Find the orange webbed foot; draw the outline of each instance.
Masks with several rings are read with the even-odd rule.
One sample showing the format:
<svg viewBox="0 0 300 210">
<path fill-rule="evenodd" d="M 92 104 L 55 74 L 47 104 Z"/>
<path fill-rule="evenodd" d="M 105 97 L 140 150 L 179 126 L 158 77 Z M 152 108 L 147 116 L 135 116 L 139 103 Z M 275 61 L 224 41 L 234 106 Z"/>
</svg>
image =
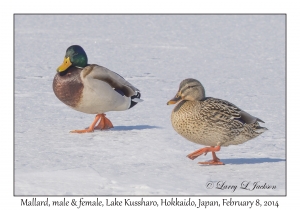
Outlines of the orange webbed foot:
<svg viewBox="0 0 300 210">
<path fill-rule="evenodd" d="M 198 162 L 198 164 L 213 165 L 224 165 L 224 163 L 220 161 L 210 160 L 212 161 L 202 162 Z"/>
<path fill-rule="evenodd" d="M 101 116 L 101 114 L 97 114 L 93 122 L 90 126 L 89 128 L 81 130 L 75 130 L 69 132 L 71 133 L 85 133 L 94 132 L 94 128 L 96 124 L 99 120 Z"/>
<path fill-rule="evenodd" d="M 194 152 L 187 155 L 187 157 L 193 160 L 199 156 L 203 154 L 206 155 L 209 151 L 210 147 L 206 147 L 201 149 L 200 149 Z"/>
<path fill-rule="evenodd" d="M 94 129 L 87 128 L 89 129 L 77 130 L 73 130 L 69 132 L 71 133 L 85 133 L 94 132 Z"/>
<path fill-rule="evenodd" d="M 113 125 L 109 119 L 105 117 L 105 114 L 100 114 L 101 119 L 99 123 L 94 129 L 106 130 L 107 129 L 113 128 Z"/>
<path fill-rule="evenodd" d="M 212 152 L 213 160 L 205 162 L 197 162 L 200 164 L 217 165 L 224 165 L 224 163 L 220 161 L 220 159 L 216 156 L 215 152 L 220 150 L 220 146 L 215 146 L 217 147 L 212 146 L 210 147 L 206 147 L 198 150 L 194 152 L 187 155 L 187 157 L 193 160 L 199 156 L 203 154 L 205 155 L 209 152 Z"/>
</svg>

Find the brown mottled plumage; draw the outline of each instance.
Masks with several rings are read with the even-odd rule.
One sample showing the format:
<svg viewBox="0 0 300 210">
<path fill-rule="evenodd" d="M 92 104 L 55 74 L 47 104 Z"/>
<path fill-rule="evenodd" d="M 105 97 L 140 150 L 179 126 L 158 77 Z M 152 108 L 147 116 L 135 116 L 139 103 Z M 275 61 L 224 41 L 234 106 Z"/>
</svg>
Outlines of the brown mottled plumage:
<svg viewBox="0 0 300 210">
<path fill-rule="evenodd" d="M 211 147 L 206 147 L 188 155 L 189 158 L 194 159 L 200 155 L 209 152 L 213 152 L 213 161 L 207 162 L 200 162 L 204 164 L 224 164 L 216 157 L 215 152 L 220 150 L 220 146 L 225 146 L 241 144 L 260 135 L 262 133 L 267 129 L 260 126 L 258 122 L 264 122 L 240 109 L 230 102 L 224 100 L 213 98 L 206 98 L 204 88 L 200 82 L 194 79 L 186 79 L 181 82 L 178 92 L 174 98 L 167 103 L 169 104 L 173 104 L 180 101 L 173 111 L 171 117 L 172 127 L 173 125 L 174 130 L 189 141 Z"/>
</svg>

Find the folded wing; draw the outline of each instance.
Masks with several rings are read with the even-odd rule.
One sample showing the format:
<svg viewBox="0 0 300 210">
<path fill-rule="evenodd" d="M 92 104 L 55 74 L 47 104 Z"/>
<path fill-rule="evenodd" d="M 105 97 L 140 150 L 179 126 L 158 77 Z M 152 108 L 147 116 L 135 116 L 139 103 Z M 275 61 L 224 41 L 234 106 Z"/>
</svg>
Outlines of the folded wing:
<svg viewBox="0 0 300 210">
<path fill-rule="evenodd" d="M 94 65 L 90 65 L 91 69 L 89 68 L 85 68 L 85 71 L 83 75 L 87 75 L 92 78 L 95 79 L 101 80 L 107 83 L 114 89 L 118 92 L 120 91 L 124 93 L 125 96 L 130 97 L 136 95 L 139 90 L 121 76 L 118 74 L 104 67 L 96 65 L 92 64 Z"/>
</svg>

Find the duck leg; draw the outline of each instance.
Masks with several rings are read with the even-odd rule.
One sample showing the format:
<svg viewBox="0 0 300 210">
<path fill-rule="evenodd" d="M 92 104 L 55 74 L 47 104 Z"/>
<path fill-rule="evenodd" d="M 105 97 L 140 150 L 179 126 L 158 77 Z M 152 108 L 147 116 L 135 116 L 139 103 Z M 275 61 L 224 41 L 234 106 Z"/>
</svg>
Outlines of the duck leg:
<svg viewBox="0 0 300 210">
<path fill-rule="evenodd" d="M 202 164 L 215 165 L 224 165 L 224 163 L 220 161 L 220 159 L 216 156 L 215 152 L 212 152 L 213 160 L 205 162 L 198 162 L 198 164 Z"/>
<path fill-rule="evenodd" d="M 186 156 L 189 158 L 193 160 L 199 156 L 203 154 L 205 155 L 209 152 L 212 152 L 213 160 L 206 162 L 199 162 L 199 164 L 203 164 L 216 165 L 223 165 L 224 163 L 220 161 L 220 159 L 216 156 L 215 152 L 220 150 L 220 146 L 215 146 L 217 147 L 211 146 L 212 147 L 207 147 L 197 150 L 194 152 Z"/>
<path fill-rule="evenodd" d="M 102 116 L 102 114 L 97 114 L 93 122 L 89 127 L 89 128 L 81 130 L 77 130 L 69 131 L 72 133 L 84 133 L 93 132 L 94 130 L 94 128 L 96 124 Z"/>
<path fill-rule="evenodd" d="M 94 129 L 106 130 L 107 129 L 113 128 L 113 125 L 109 119 L 105 117 L 105 114 L 98 114 L 101 115 L 101 119 L 99 123 L 98 124 Z"/>
</svg>

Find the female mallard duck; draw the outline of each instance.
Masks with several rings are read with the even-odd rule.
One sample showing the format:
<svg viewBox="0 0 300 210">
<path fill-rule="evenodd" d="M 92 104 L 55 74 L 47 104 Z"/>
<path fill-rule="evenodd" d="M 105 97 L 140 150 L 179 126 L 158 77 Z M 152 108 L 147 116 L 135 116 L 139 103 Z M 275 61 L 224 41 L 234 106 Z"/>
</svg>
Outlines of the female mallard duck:
<svg viewBox="0 0 300 210">
<path fill-rule="evenodd" d="M 204 88 L 200 82 L 194 79 L 185 79 L 180 83 L 179 90 L 174 98 L 169 101 L 167 105 L 176 103 L 180 101 L 178 105 L 174 109 L 171 116 L 172 125 L 175 131 L 190 141 L 210 147 L 206 147 L 198 150 L 186 156 L 193 160 L 200 155 L 212 152 L 213 160 L 206 162 L 198 162 L 201 164 L 223 164 L 216 155 L 215 152 L 220 150 L 220 146 L 225 146 L 241 144 L 262 134 L 262 133 L 268 129 L 260 126 L 258 122 L 264 122 L 258 118 L 253 116 L 242 110 L 233 104 L 224 100 L 209 97 L 205 97 L 205 92 Z"/>
<path fill-rule="evenodd" d="M 123 111 L 131 108 L 139 102 L 141 102 L 140 95 L 141 97 L 140 91 L 128 82 L 122 77 L 116 73 L 104 67 L 94 64 L 87 64 L 88 61 L 87 56 L 83 48 L 77 45 L 73 45 L 68 48 L 62 65 L 58 67 L 57 72 L 58 72 L 55 76 L 53 82 L 53 90 L 58 99 L 75 110 L 90 114 L 96 114 L 95 119 L 88 129 L 70 131 L 76 133 L 81 133 L 92 132 L 96 129 L 108 129 L 113 127 L 113 126 L 110 120 L 106 118 L 104 113 L 110 111 Z M 101 121 L 96 125 L 99 120 Z"/>
</svg>

